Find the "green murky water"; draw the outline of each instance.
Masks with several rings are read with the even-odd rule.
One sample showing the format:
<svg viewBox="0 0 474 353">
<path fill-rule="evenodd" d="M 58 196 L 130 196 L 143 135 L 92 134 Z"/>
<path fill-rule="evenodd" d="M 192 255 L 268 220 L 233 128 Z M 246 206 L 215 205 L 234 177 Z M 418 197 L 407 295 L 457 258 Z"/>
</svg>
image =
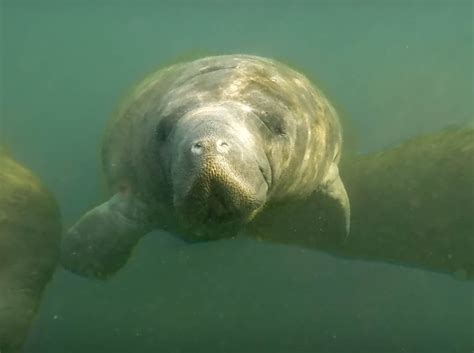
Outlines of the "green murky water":
<svg viewBox="0 0 474 353">
<path fill-rule="evenodd" d="M 99 143 L 105 122 L 119 98 L 129 86 L 155 68 L 183 58 L 222 53 L 249 53 L 281 59 L 309 75 L 329 95 L 346 122 L 346 133 L 361 151 L 376 150 L 417 134 L 473 120 L 473 6 L 471 1 L 335 1 L 331 2 L 281 1 L 103 1 L 99 0 L 41 1 L 1 0 L 1 133 L 17 157 L 34 171 L 58 197 L 66 226 L 70 224 L 84 211 L 103 197 L 99 174 Z M 142 242 L 129 265 L 113 279 L 104 283 L 84 280 L 60 270 L 49 287 L 24 351 L 28 353 L 82 352 L 276 352 L 470 352 L 473 347 L 473 285 L 448 276 L 390 265 L 337 259 L 317 252 L 240 240 L 189 246 L 159 231 Z"/>
</svg>

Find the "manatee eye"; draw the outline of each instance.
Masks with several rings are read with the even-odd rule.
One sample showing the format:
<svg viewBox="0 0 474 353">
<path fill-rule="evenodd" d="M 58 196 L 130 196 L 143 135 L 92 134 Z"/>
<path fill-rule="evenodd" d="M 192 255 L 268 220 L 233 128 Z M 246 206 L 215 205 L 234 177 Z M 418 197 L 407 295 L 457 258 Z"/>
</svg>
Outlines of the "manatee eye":
<svg viewBox="0 0 474 353">
<path fill-rule="evenodd" d="M 281 126 L 276 126 L 274 130 L 277 135 L 281 136 L 285 136 L 286 134 L 286 130 Z"/>
<path fill-rule="evenodd" d="M 271 129 L 272 133 L 277 137 L 283 137 L 287 135 L 287 130 L 285 124 L 281 121 L 277 121 L 272 124 Z"/>
<path fill-rule="evenodd" d="M 156 137 L 159 142 L 164 142 L 166 139 L 168 135 L 164 130 L 159 127 L 157 127 L 156 132 Z"/>
<path fill-rule="evenodd" d="M 166 119 L 162 119 L 159 123 L 156 129 L 156 137 L 159 142 L 165 142 L 168 138 L 172 130 L 172 124 Z"/>
<path fill-rule="evenodd" d="M 276 119 L 272 119 L 269 112 L 265 110 L 262 110 L 260 114 L 260 119 L 265 126 L 272 134 L 281 137 L 281 136 L 285 136 L 287 135 L 287 131 L 282 121 L 273 121 Z"/>
</svg>

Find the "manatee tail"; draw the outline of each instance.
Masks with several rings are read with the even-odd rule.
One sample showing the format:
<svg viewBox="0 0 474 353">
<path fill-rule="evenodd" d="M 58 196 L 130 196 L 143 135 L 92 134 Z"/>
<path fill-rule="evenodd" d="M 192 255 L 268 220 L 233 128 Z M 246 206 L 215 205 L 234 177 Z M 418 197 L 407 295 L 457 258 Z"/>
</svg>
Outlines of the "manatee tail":
<svg viewBox="0 0 474 353">
<path fill-rule="evenodd" d="M 94 208 L 82 216 L 64 235 L 61 246 L 61 264 L 66 269 L 81 276 L 105 279 L 117 272 L 127 261 L 134 247 L 142 237 L 151 230 L 146 216 L 147 214 L 145 205 L 131 195 L 123 193 L 117 193 L 108 201 Z"/>
</svg>

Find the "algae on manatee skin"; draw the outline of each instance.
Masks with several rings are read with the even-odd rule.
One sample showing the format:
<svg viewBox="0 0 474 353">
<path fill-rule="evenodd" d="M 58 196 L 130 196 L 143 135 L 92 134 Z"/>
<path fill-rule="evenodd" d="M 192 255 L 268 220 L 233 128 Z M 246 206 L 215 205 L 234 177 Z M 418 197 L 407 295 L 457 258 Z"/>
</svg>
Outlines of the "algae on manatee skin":
<svg viewBox="0 0 474 353">
<path fill-rule="evenodd" d="M 0 150 L 0 352 L 5 353 L 19 352 L 23 343 L 27 336 L 30 325 L 38 308 L 44 288 L 51 278 L 58 261 L 61 228 L 59 210 L 55 199 L 32 173 L 9 157 L 4 150 Z"/>
</svg>

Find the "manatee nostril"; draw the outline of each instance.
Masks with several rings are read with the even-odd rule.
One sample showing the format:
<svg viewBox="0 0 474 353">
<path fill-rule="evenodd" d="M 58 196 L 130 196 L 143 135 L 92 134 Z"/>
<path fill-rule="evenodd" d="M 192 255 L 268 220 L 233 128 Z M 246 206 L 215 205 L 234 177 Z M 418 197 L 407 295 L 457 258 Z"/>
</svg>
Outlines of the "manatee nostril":
<svg viewBox="0 0 474 353">
<path fill-rule="evenodd" d="M 191 148 L 191 152 L 195 154 L 202 154 L 203 148 L 204 147 L 202 142 L 197 142 L 193 144 Z"/>
<path fill-rule="evenodd" d="M 191 151 L 193 154 L 200 155 L 207 151 L 207 153 L 211 153 L 211 154 L 216 151 L 219 153 L 227 153 L 230 148 L 230 146 L 228 142 L 224 140 L 218 139 L 217 141 L 207 140 L 195 142 L 191 145 Z"/>
<path fill-rule="evenodd" d="M 216 143 L 217 151 L 221 153 L 226 153 L 229 149 L 230 147 L 227 141 L 223 140 L 217 140 Z"/>
</svg>

